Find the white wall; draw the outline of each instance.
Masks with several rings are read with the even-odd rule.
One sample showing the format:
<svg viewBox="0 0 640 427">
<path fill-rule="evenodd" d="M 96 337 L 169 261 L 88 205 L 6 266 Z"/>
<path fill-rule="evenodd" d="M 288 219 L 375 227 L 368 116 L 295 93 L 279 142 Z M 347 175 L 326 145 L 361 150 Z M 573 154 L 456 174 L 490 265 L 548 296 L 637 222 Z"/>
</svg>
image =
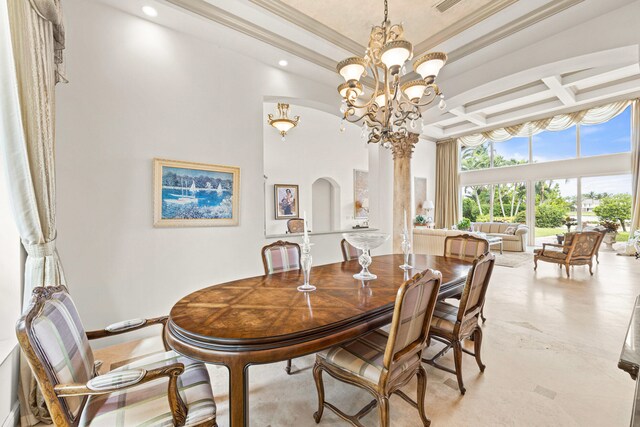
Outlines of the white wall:
<svg viewBox="0 0 640 427">
<path fill-rule="evenodd" d="M 266 119 L 262 101 L 269 95 L 312 100 L 339 107 L 339 98 L 334 87 L 323 86 L 218 47 L 93 2 L 66 0 L 65 7 L 67 26 L 66 65 L 70 84 L 58 86 L 57 141 L 59 250 L 71 290 L 87 327 L 93 329 L 124 318 L 165 314 L 180 297 L 201 287 L 262 273 L 259 249 L 269 241 L 264 236 L 263 133 Z M 152 227 L 152 161 L 154 157 L 237 166 L 241 168 L 240 223 L 238 227 L 156 229 Z M 314 263 L 320 264 L 340 260 L 339 234 L 314 238 Z M 315 124 L 304 112 L 301 127 L 292 131 L 286 145 L 305 144 L 297 140 Z M 337 130 L 338 122 L 327 127 L 328 135 Z M 351 146 L 337 134 L 334 142 Z"/>
<path fill-rule="evenodd" d="M 291 104 L 290 116 L 297 115 L 301 117 L 300 124 L 287 135 L 285 142 L 281 141 L 281 135 L 265 121 L 263 132 L 264 138 L 264 169 L 265 173 L 266 229 L 267 235 L 282 234 L 286 232 L 286 220 L 275 220 L 274 201 L 274 184 L 299 184 L 300 215 L 306 211 L 308 224 L 312 224 L 312 185 L 318 178 L 330 178 L 339 189 L 339 229 L 349 229 L 359 221 L 354 220 L 353 169 L 368 170 L 368 154 L 366 145 L 360 137 L 361 128 L 348 122 L 343 133 L 339 132 L 341 118 L 337 116 L 311 108 Z M 276 103 L 264 103 L 264 118 L 267 114 L 276 112 Z M 339 107 L 339 102 L 336 106 L 336 112 Z"/>
</svg>

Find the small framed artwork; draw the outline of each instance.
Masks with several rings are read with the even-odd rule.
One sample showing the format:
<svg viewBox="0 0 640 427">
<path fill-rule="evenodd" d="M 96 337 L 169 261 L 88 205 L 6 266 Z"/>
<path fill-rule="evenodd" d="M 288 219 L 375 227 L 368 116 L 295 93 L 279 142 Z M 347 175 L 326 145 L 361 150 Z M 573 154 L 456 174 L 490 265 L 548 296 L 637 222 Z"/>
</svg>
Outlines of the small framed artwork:
<svg viewBox="0 0 640 427">
<path fill-rule="evenodd" d="M 299 218 L 299 189 L 298 185 L 282 184 L 275 184 L 274 187 L 275 219 L 278 220 L 282 219 Z"/>
<path fill-rule="evenodd" d="M 420 177 L 414 177 L 414 192 L 415 214 L 418 215 L 422 215 L 426 213 L 426 206 L 425 204 L 427 200 L 427 179 Z"/>
<path fill-rule="evenodd" d="M 239 217 L 239 203 L 240 169 L 236 167 L 159 159 L 154 159 L 154 227 L 213 226 L 224 226 L 237 225 Z"/>
<path fill-rule="evenodd" d="M 354 219 L 368 219 L 369 213 L 369 198 L 368 191 L 369 187 L 368 178 L 368 171 L 358 170 L 354 170 Z"/>
</svg>

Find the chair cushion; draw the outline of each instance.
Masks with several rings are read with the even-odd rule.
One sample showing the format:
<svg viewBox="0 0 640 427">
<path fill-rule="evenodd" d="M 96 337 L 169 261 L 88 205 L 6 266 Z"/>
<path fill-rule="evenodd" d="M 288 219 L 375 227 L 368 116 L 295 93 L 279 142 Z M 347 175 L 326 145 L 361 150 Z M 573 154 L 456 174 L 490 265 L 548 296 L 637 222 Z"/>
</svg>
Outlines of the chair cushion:
<svg viewBox="0 0 640 427">
<path fill-rule="evenodd" d="M 547 249 L 539 255 L 544 258 L 549 258 L 554 259 L 565 260 L 567 255 L 567 254 L 561 251 L 558 251 Z"/>
<path fill-rule="evenodd" d="M 376 384 L 378 383 L 383 367 L 383 363 L 384 355 L 388 339 L 388 335 L 385 331 L 378 329 L 362 336 L 353 341 L 342 344 L 323 351 L 316 355 L 321 358 L 328 364 L 350 372 L 359 377 Z M 400 367 L 395 369 L 391 379 L 402 373 L 406 367 L 408 367 L 419 360 L 419 355 L 417 354 Z"/>
<path fill-rule="evenodd" d="M 103 426 L 107 427 L 120 426 L 173 426 L 172 414 L 168 402 L 168 378 L 163 378 L 124 390 L 104 395 L 90 396 L 79 421 L 79 426 Z M 204 364 L 178 355 L 172 351 L 152 355 L 116 369 L 111 372 L 118 372 L 135 369 L 144 369 L 149 370 L 169 365 L 177 362 L 184 363 L 185 369 L 178 381 L 180 395 L 189 409 L 185 426 L 192 426 L 216 418 L 216 406 L 214 401 L 208 372 Z"/>
<path fill-rule="evenodd" d="M 432 322 L 431 328 L 443 330 L 452 333 L 454 329 L 454 326 L 457 320 L 458 311 L 458 307 L 454 305 L 444 302 L 438 302 L 435 307 Z"/>
</svg>

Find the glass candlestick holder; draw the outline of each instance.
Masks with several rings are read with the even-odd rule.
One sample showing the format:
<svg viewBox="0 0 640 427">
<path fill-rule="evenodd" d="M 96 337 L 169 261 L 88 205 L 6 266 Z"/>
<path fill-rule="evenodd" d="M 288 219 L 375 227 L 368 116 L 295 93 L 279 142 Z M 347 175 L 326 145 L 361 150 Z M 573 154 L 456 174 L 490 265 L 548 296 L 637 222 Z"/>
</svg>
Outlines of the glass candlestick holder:
<svg viewBox="0 0 640 427">
<path fill-rule="evenodd" d="M 398 266 L 404 270 L 410 270 L 415 268 L 409 264 L 409 259 L 411 251 L 411 245 L 408 234 L 408 231 L 405 229 L 402 234 L 401 248 L 403 252 L 403 257 L 404 261 L 403 265 Z"/>
<path fill-rule="evenodd" d="M 308 238 L 305 238 L 301 247 L 301 267 L 303 274 L 304 281 L 303 284 L 297 287 L 298 291 L 305 292 L 309 292 L 317 290 L 316 286 L 310 284 L 310 272 L 312 264 L 311 247 L 312 244 L 310 243 Z"/>
</svg>

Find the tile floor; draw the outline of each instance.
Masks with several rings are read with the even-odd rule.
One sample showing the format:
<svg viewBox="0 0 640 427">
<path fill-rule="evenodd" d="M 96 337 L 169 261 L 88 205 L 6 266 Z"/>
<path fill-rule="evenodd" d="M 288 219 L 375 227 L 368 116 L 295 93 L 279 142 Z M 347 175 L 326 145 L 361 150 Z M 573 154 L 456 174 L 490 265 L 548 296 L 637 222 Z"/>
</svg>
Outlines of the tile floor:
<svg viewBox="0 0 640 427">
<path fill-rule="evenodd" d="M 427 411 L 433 426 L 625 426 L 629 424 L 635 383 L 616 366 L 635 296 L 640 293 L 640 261 L 603 251 L 594 276 L 590 277 L 586 267 L 574 267 L 571 280 L 567 279 L 557 265 L 541 263 L 536 273 L 529 263 L 516 268 L 496 267 L 486 302 L 485 313 L 488 319 L 484 326 L 483 359 L 488 369 L 481 375 L 472 356 L 463 355 L 463 370 L 467 392 L 464 397 L 459 394 L 455 378 L 450 374 L 428 367 Z M 311 371 L 313 355 L 293 360 L 295 375 L 287 376 L 281 363 L 250 368 L 251 406 L 251 426 L 315 426 L 312 416 L 317 404 L 316 393 Z M 325 382 L 328 400 L 353 414 L 371 400 L 366 392 L 327 378 Z M 160 349 L 159 339 L 150 339 L 97 351 L 97 356 L 108 363 Z M 210 366 L 218 408 L 218 424 L 228 427 L 227 385 L 228 375 L 224 367 Z M 391 399 L 392 426 L 419 426 L 416 411 L 397 396 Z M 341 426 L 348 425 L 326 410 L 320 426 Z M 375 410 L 362 420 L 364 425 L 378 426 L 377 414 Z M 415 396 L 415 381 L 404 388 L 410 396 Z M 448 355 L 443 361 L 453 362 Z"/>
</svg>

